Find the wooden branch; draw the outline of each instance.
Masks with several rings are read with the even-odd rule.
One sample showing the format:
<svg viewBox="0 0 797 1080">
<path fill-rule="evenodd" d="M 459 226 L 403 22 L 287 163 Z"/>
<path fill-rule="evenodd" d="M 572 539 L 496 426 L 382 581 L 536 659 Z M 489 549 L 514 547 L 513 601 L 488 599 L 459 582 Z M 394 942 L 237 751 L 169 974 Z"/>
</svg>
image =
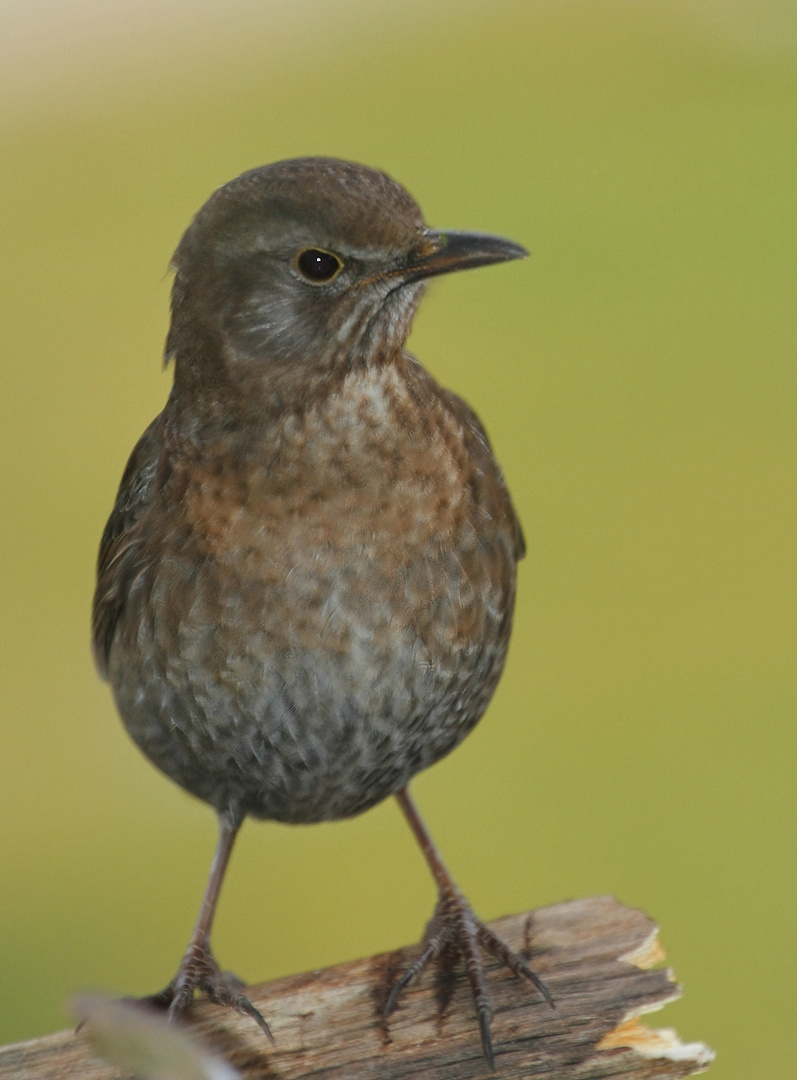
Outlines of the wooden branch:
<svg viewBox="0 0 797 1080">
<path fill-rule="evenodd" d="M 524 950 L 556 999 L 553 1010 L 527 985 L 489 960 L 488 975 L 494 1008 L 493 1031 L 497 1071 L 492 1075 L 483 1059 L 470 991 L 464 973 L 456 978 L 451 999 L 440 1014 L 441 988 L 430 973 L 407 991 L 388 1022 L 381 1011 L 393 979 L 419 951 L 414 947 L 249 988 L 250 997 L 267 1018 L 276 1042 L 272 1047 L 251 1019 L 199 1002 L 192 1011 L 191 1032 L 214 1053 L 232 1064 L 245 1080 L 405 1080 L 412 1076 L 443 1080 L 495 1077 L 581 1080 L 679 1078 L 705 1070 L 714 1056 L 702 1043 L 682 1045 L 672 1031 L 650 1031 L 639 1022 L 640 1015 L 658 1009 L 681 994 L 668 970 L 652 966 L 664 958 L 650 918 L 607 897 L 568 902 L 494 922 L 491 927 L 515 949 Z M 0 1049 L 0 1080 L 117 1080 L 125 1074 L 95 1057 L 84 1033 L 64 1032 Z"/>
</svg>

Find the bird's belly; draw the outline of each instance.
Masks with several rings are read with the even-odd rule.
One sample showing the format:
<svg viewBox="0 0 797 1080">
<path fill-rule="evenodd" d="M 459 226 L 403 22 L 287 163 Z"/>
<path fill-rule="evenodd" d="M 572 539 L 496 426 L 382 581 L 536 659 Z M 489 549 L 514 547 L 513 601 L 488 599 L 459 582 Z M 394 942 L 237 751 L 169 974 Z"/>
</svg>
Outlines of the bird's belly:
<svg viewBox="0 0 797 1080">
<path fill-rule="evenodd" d="M 349 520 L 345 550 L 327 540 L 313 547 L 306 532 L 293 544 L 284 538 L 199 560 L 190 550 L 161 559 L 142 574 L 131 592 L 110 654 L 109 676 L 124 723 L 143 752 L 172 779 L 219 810 L 291 822 L 333 819 L 359 813 L 404 786 L 413 775 L 450 751 L 480 719 L 503 669 L 514 599 L 514 557 L 507 544 L 476 539 L 474 530 L 466 530 L 450 544 L 407 545 L 406 529 L 399 549 L 389 533 L 365 534 L 355 546 Z"/>
</svg>

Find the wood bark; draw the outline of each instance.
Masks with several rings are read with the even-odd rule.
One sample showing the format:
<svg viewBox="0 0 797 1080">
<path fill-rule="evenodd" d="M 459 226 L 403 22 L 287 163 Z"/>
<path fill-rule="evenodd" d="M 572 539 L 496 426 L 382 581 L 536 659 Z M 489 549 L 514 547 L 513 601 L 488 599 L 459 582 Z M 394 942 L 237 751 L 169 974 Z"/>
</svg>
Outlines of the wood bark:
<svg viewBox="0 0 797 1080">
<path fill-rule="evenodd" d="M 271 1046 L 251 1019 L 200 1001 L 192 1009 L 188 1029 L 199 1042 L 232 1065 L 244 1080 L 405 1080 L 410 1077 L 450 1080 L 491 1077 L 590 1080 L 601 1078 L 680 1078 L 705 1070 L 714 1056 L 702 1043 L 683 1045 L 671 1031 L 652 1031 L 640 1023 L 640 1015 L 656 1010 L 681 995 L 670 971 L 657 965 L 664 959 L 654 923 L 642 912 L 625 907 L 609 897 L 573 901 L 498 920 L 490 925 L 511 947 L 523 951 L 554 997 L 555 1008 L 550 1008 L 533 988 L 490 960 L 486 964 L 494 1012 L 492 1028 L 497 1070 L 492 1074 L 483 1059 L 469 986 L 463 972 L 445 980 L 431 971 L 406 991 L 394 1013 L 385 1020 L 382 1009 L 393 980 L 418 953 L 417 946 L 251 987 L 248 994 L 270 1024 L 275 1042 Z M 85 1030 L 63 1032 L 0 1049 L 0 1080 L 116 1080 L 130 1073 L 97 1057 Z"/>
</svg>

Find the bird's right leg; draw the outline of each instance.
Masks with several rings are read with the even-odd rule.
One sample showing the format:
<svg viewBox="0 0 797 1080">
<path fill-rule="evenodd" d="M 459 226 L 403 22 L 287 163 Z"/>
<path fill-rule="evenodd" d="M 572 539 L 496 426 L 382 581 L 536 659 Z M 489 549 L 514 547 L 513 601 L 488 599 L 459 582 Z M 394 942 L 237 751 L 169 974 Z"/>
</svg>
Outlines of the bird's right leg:
<svg viewBox="0 0 797 1080">
<path fill-rule="evenodd" d="M 268 1026 L 259 1011 L 241 991 L 245 984 L 231 973 L 221 971 L 210 949 L 210 935 L 220 891 L 235 839 L 242 820 L 219 816 L 220 831 L 208 881 L 194 931 L 177 973 L 167 987 L 159 993 L 139 1000 L 141 1004 L 167 1010 L 169 1019 L 176 1020 L 183 1016 L 190 1006 L 197 991 L 215 1004 L 229 1007 L 240 1013 L 248 1015 L 257 1022 L 269 1039 L 273 1040 Z"/>
</svg>

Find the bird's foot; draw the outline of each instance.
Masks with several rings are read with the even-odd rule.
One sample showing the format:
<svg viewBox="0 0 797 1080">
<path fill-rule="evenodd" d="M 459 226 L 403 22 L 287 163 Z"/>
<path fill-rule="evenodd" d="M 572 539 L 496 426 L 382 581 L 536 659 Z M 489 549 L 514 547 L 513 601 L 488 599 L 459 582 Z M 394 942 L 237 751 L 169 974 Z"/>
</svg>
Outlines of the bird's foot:
<svg viewBox="0 0 797 1080">
<path fill-rule="evenodd" d="M 246 984 L 230 972 L 222 972 L 210 950 L 209 943 L 205 941 L 192 941 L 184 956 L 177 973 L 168 986 L 158 993 L 136 1000 L 141 1006 L 167 1011 L 169 1021 L 180 1020 L 191 1006 L 196 992 L 213 1003 L 230 1008 L 241 1014 L 251 1016 L 273 1044 L 273 1037 L 265 1020 L 259 1011 L 242 992 Z"/>
<path fill-rule="evenodd" d="M 515 952 L 477 917 L 463 895 L 455 887 L 442 890 L 433 916 L 426 929 L 421 954 L 407 969 L 394 985 L 388 997 L 384 1011 L 386 1017 L 392 1012 L 402 991 L 433 961 L 439 962 L 448 974 L 457 958 L 462 957 L 471 989 L 479 1025 L 483 1052 L 490 1069 L 494 1068 L 491 1028 L 492 1007 L 487 987 L 481 950 L 488 952 L 516 975 L 531 982 L 550 1006 L 554 1007 L 553 998 L 545 985 L 519 954 Z"/>
</svg>

